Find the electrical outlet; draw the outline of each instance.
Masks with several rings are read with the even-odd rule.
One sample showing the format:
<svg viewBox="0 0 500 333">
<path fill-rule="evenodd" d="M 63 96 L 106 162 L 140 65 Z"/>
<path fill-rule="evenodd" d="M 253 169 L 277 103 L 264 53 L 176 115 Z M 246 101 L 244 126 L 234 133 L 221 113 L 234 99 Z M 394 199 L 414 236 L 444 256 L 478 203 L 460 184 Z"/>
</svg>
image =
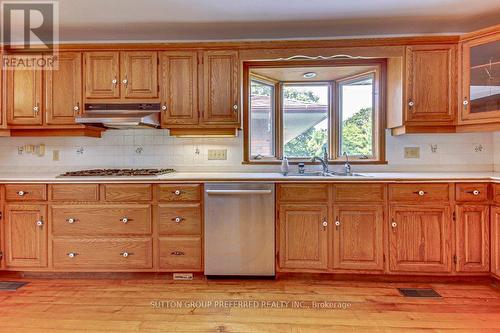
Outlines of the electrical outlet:
<svg viewBox="0 0 500 333">
<path fill-rule="evenodd" d="M 208 160 L 227 160 L 227 149 L 209 149 L 208 152 Z"/>
<path fill-rule="evenodd" d="M 407 159 L 411 159 L 411 158 L 415 159 L 419 159 L 420 157 L 420 147 L 404 147 L 404 158 Z"/>
<path fill-rule="evenodd" d="M 60 154 L 59 150 L 53 150 L 52 159 L 54 161 L 59 161 L 60 159 Z"/>
</svg>

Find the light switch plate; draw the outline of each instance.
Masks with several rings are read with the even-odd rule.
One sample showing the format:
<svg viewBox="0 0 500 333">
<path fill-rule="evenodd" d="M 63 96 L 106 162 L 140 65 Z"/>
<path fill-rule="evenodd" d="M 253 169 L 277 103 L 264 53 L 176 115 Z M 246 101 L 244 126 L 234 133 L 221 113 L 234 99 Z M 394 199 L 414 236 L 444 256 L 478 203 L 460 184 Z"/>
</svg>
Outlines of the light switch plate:
<svg viewBox="0 0 500 333">
<path fill-rule="evenodd" d="M 59 161 L 60 159 L 60 154 L 59 150 L 53 150 L 53 154 L 52 158 L 53 156 L 52 160 L 55 161 Z"/>
<path fill-rule="evenodd" d="M 208 152 L 208 160 L 227 160 L 227 149 L 209 149 Z"/>
<path fill-rule="evenodd" d="M 420 147 L 404 147 L 404 158 L 407 159 L 419 159 L 420 157 Z"/>
</svg>

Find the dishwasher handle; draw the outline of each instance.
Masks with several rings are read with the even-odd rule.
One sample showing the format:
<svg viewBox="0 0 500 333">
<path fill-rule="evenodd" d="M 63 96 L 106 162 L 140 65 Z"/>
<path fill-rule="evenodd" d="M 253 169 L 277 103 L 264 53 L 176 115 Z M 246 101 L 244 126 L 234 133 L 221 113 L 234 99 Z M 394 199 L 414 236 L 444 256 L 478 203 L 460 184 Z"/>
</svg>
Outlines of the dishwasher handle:
<svg viewBox="0 0 500 333">
<path fill-rule="evenodd" d="M 271 189 L 261 190 L 242 190 L 236 189 L 232 190 L 228 189 L 229 190 L 206 190 L 207 195 L 227 195 L 238 194 L 245 195 L 264 194 L 272 194 L 272 190 Z"/>
</svg>

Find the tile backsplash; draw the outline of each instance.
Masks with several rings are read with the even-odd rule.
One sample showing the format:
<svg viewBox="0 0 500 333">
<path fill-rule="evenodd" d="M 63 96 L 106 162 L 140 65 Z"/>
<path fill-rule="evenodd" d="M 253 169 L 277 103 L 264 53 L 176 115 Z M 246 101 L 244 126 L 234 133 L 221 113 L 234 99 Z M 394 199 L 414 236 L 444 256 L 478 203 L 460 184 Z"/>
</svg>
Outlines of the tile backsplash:
<svg viewBox="0 0 500 333">
<path fill-rule="evenodd" d="M 90 167 L 172 167 L 181 171 L 278 171 L 280 166 L 248 166 L 241 163 L 243 156 L 243 139 L 241 134 L 235 138 L 179 138 L 168 136 L 168 130 L 135 129 L 131 130 L 107 130 L 100 139 L 72 137 L 24 138 L 0 138 L 0 167 L 44 167 L 56 170 L 69 170 Z M 392 136 L 387 131 L 386 142 L 387 165 L 354 166 L 357 171 L 493 171 L 496 167 L 500 168 L 500 133 L 428 134 Z M 28 144 L 36 144 L 45 144 L 45 155 L 41 157 L 34 154 L 19 153 L 18 148 Z M 208 149 L 227 149 L 227 160 L 208 160 Z M 404 147 L 420 147 L 420 159 L 404 159 Z M 53 151 L 58 151 L 59 161 L 53 161 Z"/>
</svg>

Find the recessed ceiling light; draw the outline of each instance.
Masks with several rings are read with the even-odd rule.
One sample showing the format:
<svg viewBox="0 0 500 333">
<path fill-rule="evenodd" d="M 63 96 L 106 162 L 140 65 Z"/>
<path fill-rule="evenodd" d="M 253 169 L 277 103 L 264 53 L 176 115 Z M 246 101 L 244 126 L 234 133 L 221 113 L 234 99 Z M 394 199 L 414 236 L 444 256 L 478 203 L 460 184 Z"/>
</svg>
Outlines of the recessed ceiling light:
<svg viewBox="0 0 500 333">
<path fill-rule="evenodd" d="M 307 72 L 303 74 L 303 77 L 307 79 L 315 78 L 317 75 L 317 73 L 313 72 Z"/>
</svg>

